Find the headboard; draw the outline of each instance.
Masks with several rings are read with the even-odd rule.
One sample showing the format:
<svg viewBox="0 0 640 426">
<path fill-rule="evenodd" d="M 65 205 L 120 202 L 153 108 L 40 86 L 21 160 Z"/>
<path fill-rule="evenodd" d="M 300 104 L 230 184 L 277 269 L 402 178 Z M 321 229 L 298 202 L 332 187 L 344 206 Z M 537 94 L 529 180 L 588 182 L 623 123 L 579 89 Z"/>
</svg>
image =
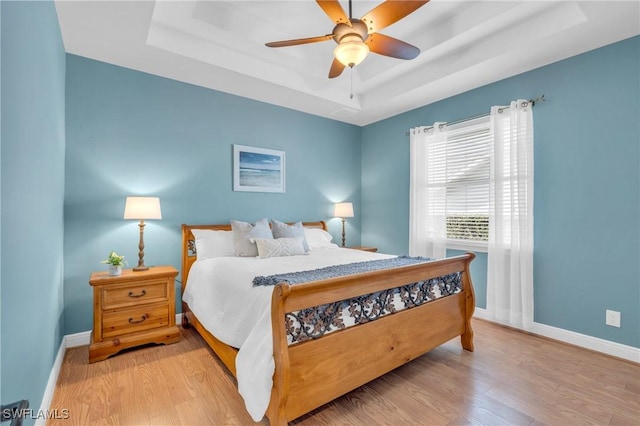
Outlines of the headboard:
<svg viewBox="0 0 640 426">
<path fill-rule="evenodd" d="M 196 256 L 195 239 L 191 231 L 194 229 L 199 229 L 223 231 L 231 231 L 231 224 L 192 225 L 182 224 L 182 261 L 181 282 L 182 292 L 183 294 L 186 285 L 189 272 L 191 267 L 197 258 Z M 303 226 L 306 228 L 319 228 L 327 231 L 326 223 L 323 221 L 317 221 L 315 222 L 303 222 Z"/>
</svg>

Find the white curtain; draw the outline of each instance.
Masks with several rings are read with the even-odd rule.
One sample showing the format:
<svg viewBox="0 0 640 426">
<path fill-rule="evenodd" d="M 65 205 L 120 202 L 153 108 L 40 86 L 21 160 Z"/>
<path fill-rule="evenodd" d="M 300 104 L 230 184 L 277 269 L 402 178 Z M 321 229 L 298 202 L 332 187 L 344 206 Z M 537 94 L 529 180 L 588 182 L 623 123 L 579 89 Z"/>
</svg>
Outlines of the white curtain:
<svg viewBox="0 0 640 426">
<path fill-rule="evenodd" d="M 493 107 L 491 111 L 491 126 L 494 139 L 494 150 L 491 167 L 489 234 L 488 257 L 487 309 L 490 317 L 497 321 L 528 330 L 533 322 L 533 133 L 532 106 L 529 101 L 519 100 L 511 103 L 509 107 Z"/>
<path fill-rule="evenodd" d="M 446 252 L 446 123 L 436 123 L 431 127 L 418 127 L 410 130 L 410 196 L 409 253 L 413 256 L 423 256 L 431 258 L 445 258 Z M 430 167 L 426 166 L 434 163 L 438 165 Z M 443 161 L 432 161 L 439 158 Z"/>
</svg>

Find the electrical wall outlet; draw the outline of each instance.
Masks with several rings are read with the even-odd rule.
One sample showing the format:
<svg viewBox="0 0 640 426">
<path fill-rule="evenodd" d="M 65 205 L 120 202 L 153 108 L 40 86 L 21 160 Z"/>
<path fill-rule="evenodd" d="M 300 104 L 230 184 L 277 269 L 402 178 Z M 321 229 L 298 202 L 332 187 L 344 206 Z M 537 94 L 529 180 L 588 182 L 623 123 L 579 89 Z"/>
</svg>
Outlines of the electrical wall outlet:
<svg viewBox="0 0 640 426">
<path fill-rule="evenodd" d="M 620 327 L 621 320 L 621 316 L 620 312 L 611 310 L 606 310 L 606 325 L 612 326 L 615 327 Z"/>
</svg>

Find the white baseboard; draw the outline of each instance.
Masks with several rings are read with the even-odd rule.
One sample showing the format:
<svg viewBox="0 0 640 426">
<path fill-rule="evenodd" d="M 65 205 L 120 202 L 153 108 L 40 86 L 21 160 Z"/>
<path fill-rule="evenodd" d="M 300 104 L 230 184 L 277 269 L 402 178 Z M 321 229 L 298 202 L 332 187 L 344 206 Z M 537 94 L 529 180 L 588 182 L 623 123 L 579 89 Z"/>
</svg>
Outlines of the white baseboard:
<svg viewBox="0 0 640 426">
<path fill-rule="evenodd" d="M 534 322 L 531 332 L 543 336 L 595 351 L 634 362 L 640 363 L 640 349 L 630 346 L 586 335 Z"/>
<path fill-rule="evenodd" d="M 630 346 L 567 330 L 539 323 L 534 322 L 528 332 L 573 345 L 581 347 L 633 362 L 640 363 L 640 349 Z M 502 323 L 491 319 L 486 309 L 475 307 L 474 317 L 485 320 L 502 324 Z M 504 324 L 514 328 L 519 328 L 508 324 Z"/>
<path fill-rule="evenodd" d="M 51 405 L 53 398 L 57 381 L 59 375 L 66 350 L 65 340 L 67 339 L 65 335 L 62 340 L 55 358 L 42 399 L 39 413 L 46 412 L 43 410 L 48 410 Z M 37 416 L 35 423 L 36 426 L 45 426 L 46 422 L 46 416 Z"/>
<path fill-rule="evenodd" d="M 77 347 L 80 346 L 89 345 L 90 341 L 91 331 L 84 331 L 86 332 L 74 333 L 76 334 L 65 335 L 63 341 L 67 348 Z"/>
<path fill-rule="evenodd" d="M 491 321 L 487 312 L 486 309 L 477 307 L 475 307 L 474 314 L 473 316 L 484 320 Z"/>
</svg>

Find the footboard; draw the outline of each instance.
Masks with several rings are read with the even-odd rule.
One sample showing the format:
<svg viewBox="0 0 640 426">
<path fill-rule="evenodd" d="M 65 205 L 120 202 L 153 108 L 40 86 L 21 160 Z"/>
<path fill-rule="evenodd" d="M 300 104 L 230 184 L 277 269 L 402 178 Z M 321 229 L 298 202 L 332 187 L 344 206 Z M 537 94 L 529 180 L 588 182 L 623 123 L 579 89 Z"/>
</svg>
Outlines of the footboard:
<svg viewBox="0 0 640 426">
<path fill-rule="evenodd" d="M 473 335 L 471 320 L 475 306 L 475 298 L 468 267 L 476 255 L 468 253 L 461 256 L 420 264 L 319 281 L 298 285 L 278 284 L 274 290 L 272 301 L 272 320 L 275 368 L 273 388 L 267 415 L 272 425 L 284 424 L 388 372 L 451 339 L 460 336 L 463 348 L 473 352 Z M 462 291 L 418 306 L 388 315 L 374 321 L 347 328 L 316 339 L 289 346 L 287 342 L 285 314 L 303 309 L 443 276 L 457 272 L 461 273 Z"/>
</svg>

